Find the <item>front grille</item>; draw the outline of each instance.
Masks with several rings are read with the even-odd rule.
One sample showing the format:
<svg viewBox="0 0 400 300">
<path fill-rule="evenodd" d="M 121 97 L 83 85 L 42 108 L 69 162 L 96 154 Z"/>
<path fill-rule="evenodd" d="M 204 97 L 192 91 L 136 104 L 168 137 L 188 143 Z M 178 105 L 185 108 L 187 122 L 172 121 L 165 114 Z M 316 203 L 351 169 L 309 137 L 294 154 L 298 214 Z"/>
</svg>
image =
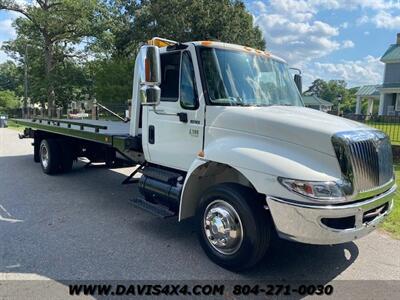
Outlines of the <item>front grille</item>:
<svg viewBox="0 0 400 300">
<path fill-rule="evenodd" d="M 389 139 L 383 132 L 375 131 L 361 131 L 341 133 L 333 137 L 333 144 L 345 179 L 352 183 L 353 195 L 377 189 L 392 180 L 393 176 L 393 166 L 391 145 Z"/>
</svg>

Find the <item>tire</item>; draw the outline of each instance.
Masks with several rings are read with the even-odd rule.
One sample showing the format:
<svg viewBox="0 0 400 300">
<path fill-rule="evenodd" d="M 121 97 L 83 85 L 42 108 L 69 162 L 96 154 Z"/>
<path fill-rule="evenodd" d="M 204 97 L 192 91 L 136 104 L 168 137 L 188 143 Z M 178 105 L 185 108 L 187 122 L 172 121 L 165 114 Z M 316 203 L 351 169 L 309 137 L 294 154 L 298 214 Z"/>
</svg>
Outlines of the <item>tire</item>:
<svg viewBox="0 0 400 300">
<path fill-rule="evenodd" d="M 33 145 L 34 149 L 34 153 L 33 158 L 35 163 L 40 163 L 40 140 L 36 138 L 35 137 Z"/>
<path fill-rule="evenodd" d="M 64 173 L 66 172 L 70 172 L 73 166 L 74 157 L 73 156 L 73 149 L 71 144 L 67 142 L 63 141 L 60 141 L 58 142 L 61 149 L 62 157 L 61 155 L 60 167 L 60 171 Z"/>
<path fill-rule="evenodd" d="M 112 169 L 112 168 L 116 168 L 118 165 L 118 161 L 116 157 L 116 153 L 114 149 L 111 149 L 107 148 L 105 154 L 105 159 L 106 167 Z"/>
<path fill-rule="evenodd" d="M 239 271 L 253 267 L 256 264 L 263 258 L 270 245 L 271 229 L 271 220 L 263 208 L 260 196 L 250 189 L 240 185 L 231 183 L 224 183 L 215 186 L 206 191 L 199 203 L 196 213 L 196 223 L 200 244 L 210 259 L 220 266 L 233 271 Z M 222 236 L 218 234 L 227 228 L 231 228 L 236 234 L 237 238 L 231 238 L 232 235 Z M 222 230 L 216 230 L 220 224 Z M 221 219 L 221 215 L 226 217 Z M 220 244 L 226 242 L 226 245 Z M 215 244 L 211 242 L 213 240 Z"/>
<path fill-rule="evenodd" d="M 40 156 L 40 162 L 44 173 L 49 175 L 59 173 L 60 170 L 61 154 L 59 145 L 57 141 L 52 139 L 43 139 L 40 144 L 39 154 Z"/>
</svg>

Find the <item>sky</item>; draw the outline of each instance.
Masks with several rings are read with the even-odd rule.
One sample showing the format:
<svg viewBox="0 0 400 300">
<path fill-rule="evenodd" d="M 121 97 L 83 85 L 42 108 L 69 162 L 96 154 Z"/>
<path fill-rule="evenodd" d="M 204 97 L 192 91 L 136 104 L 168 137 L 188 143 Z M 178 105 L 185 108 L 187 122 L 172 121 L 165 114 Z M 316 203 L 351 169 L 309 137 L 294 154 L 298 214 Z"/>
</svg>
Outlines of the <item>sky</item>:
<svg viewBox="0 0 400 300">
<path fill-rule="evenodd" d="M 325 80 L 336 79 L 342 79 L 347 81 L 350 87 L 368 84 L 378 84 L 382 82 L 384 65 L 380 62 L 380 58 L 389 46 L 396 42 L 396 35 L 400 30 L 400 0 L 268 0 L 245 0 L 246 7 L 253 16 L 255 24 L 259 26 L 263 33 L 267 49 L 286 60 L 291 66 L 301 68 L 303 72 L 304 85 L 308 86 L 314 79 L 321 78 Z M 11 24 L 19 14 L 0 11 L 0 44 L 15 37 L 15 32 Z M 0 62 L 7 60 L 7 55 L 0 50 Z"/>
<path fill-rule="evenodd" d="M 246 6 L 255 18 L 255 22 L 263 32 L 267 48 L 273 53 L 287 60 L 290 65 L 298 67 L 303 70 L 305 86 L 318 77 L 326 80 L 335 79 L 345 79 L 350 87 L 368 84 L 378 84 L 382 82 L 384 65 L 380 62 L 380 58 L 391 44 L 396 43 L 396 35 L 400 30 L 400 0 L 389 1 L 379 0 L 278 0 L 263 1 L 259 0 L 252 1 L 246 0 Z"/>
</svg>

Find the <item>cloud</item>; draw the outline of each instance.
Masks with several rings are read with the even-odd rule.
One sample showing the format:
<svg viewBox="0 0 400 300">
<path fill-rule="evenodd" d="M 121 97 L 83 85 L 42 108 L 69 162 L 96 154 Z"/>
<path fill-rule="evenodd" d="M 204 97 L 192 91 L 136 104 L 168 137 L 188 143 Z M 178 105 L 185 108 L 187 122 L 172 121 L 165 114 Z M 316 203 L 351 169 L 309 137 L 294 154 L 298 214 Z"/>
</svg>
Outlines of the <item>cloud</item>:
<svg viewBox="0 0 400 300">
<path fill-rule="evenodd" d="M 391 29 L 399 29 L 400 27 L 400 15 L 395 16 L 390 13 L 385 11 L 380 11 L 372 20 L 372 21 L 378 28 Z"/>
<path fill-rule="evenodd" d="M 258 13 L 265 13 L 267 10 L 267 6 L 264 2 L 260 1 L 255 1 L 250 4 L 250 5 L 253 10 Z"/>
<path fill-rule="evenodd" d="M 355 60 L 342 60 L 338 62 L 319 62 L 319 59 L 337 51 L 356 47 L 352 40 L 340 38 L 341 30 L 349 28 L 349 23 L 345 22 L 335 26 L 319 18 L 319 12 L 323 10 L 337 10 L 356 11 L 359 16 L 354 23 L 359 26 L 372 22 L 377 28 L 394 29 L 400 28 L 400 16 L 396 13 L 400 6 L 400 1 L 366 0 L 272 0 L 268 2 L 256 1 L 252 3 L 259 8 L 254 10 L 256 23 L 263 32 L 267 43 L 267 48 L 276 54 L 287 59 L 288 63 L 303 69 L 305 87 L 318 77 L 325 80 L 336 79 L 346 80 L 350 86 L 357 86 L 367 84 L 376 84 L 382 82 L 384 64 L 380 62 L 379 57 L 369 56 Z M 370 31 L 363 31 L 366 36 Z"/>
<path fill-rule="evenodd" d="M 4 51 L 0 50 L 0 63 L 4 63 L 3 62 L 7 61 L 8 57 L 6 53 Z M 0 48 L 2 47 L 2 43 L 0 40 Z"/>
<path fill-rule="evenodd" d="M 267 48 L 273 50 L 271 51 L 288 60 L 288 62 L 292 64 L 299 60 L 313 60 L 311 59 L 324 56 L 340 48 L 340 43 L 331 38 L 336 35 L 335 28 L 330 28 L 328 24 L 321 26 L 321 24 L 311 23 L 292 22 L 286 19 L 271 15 L 267 15 L 261 16 L 255 20 L 263 32 L 267 43 Z"/>
<path fill-rule="evenodd" d="M 282 4 L 281 7 L 287 7 L 292 10 L 299 8 L 300 10 L 317 11 L 321 9 L 332 9 L 336 10 L 340 9 L 347 10 L 364 9 L 379 10 L 400 9 L 400 2 L 396 0 L 357 0 L 311 0 L 307 1 L 301 0 L 302 1 L 288 0 L 281 0 Z M 281 2 L 278 0 L 273 0 L 270 2 Z"/>
<path fill-rule="evenodd" d="M 14 13 L 9 12 L 1 14 L 7 18 L 0 20 L 0 64 L 8 59 L 10 59 L 5 52 L 1 50 L 1 45 L 2 47 L 3 42 L 13 39 L 16 37 L 16 33 L 14 28 L 12 26 L 13 21 L 19 16 Z"/>
<path fill-rule="evenodd" d="M 370 21 L 370 18 L 366 15 L 364 15 L 360 17 L 356 20 L 356 24 L 359 26 L 367 23 Z"/>
<path fill-rule="evenodd" d="M 4 20 L 0 20 L 0 38 L 3 40 L 13 38 L 15 38 L 16 34 L 15 30 L 12 26 L 13 19 L 6 19 Z"/>
<path fill-rule="evenodd" d="M 329 79 L 342 79 L 347 81 L 350 86 L 358 86 L 368 84 L 377 84 L 383 81 L 382 80 L 384 66 L 379 57 L 367 56 L 359 60 L 354 60 L 344 61 L 337 63 L 324 63 L 316 62 L 311 65 L 309 72 L 312 76 L 308 75 L 314 79 L 318 78 Z"/>
<path fill-rule="evenodd" d="M 353 41 L 349 40 L 345 40 L 344 42 L 343 40 L 342 47 L 343 48 L 354 48 L 355 45 Z"/>
<path fill-rule="evenodd" d="M 253 3 L 253 7 L 259 7 L 255 16 L 255 23 L 259 26 L 263 33 L 267 44 L 267 48 L 278 55 L 285 58 L 290 64 L 299 66 L 299 60 L 303 63 L 318 58 L 322 57 L 340 49 L 344 46 L 348 48 L 352 46 L 348 40 L 342 44 L 338 39 L 340 29 L 320 20 L 313 20 L 316 10 L 311 1 L 301 1 L 289 0 L 285 1 L 271 0 L 267 6 L 264 2 L 257 1 Z"/>
</svg>

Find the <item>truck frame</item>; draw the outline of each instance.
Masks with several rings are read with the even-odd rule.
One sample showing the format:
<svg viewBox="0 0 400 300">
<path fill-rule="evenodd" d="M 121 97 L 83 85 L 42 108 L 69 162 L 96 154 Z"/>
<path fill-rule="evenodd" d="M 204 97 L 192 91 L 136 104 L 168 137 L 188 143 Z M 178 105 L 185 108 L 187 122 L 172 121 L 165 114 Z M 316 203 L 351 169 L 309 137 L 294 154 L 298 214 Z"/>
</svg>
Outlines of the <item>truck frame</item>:
<svg viewBox="0 0 400 300">
<path fill-rule="evenodd" d="M 310 244 L 334 244 L 347 242 L 361 237 L 374 230 L 393 208 L 393 196 L 396 190 L 390 141 L 384 133 L 352 121 L 305 108 L 301 99 L 301 76 L 296 74 L 293 81 L 286 62 L 268 52 L 242 46 L 210 41 L 180 43 L 162 38 L 153 38 L 141 47 L 135 63 L 130 122 L 91 120 L 74 121 L 62 119 L 14 119 L 17 123 L 26 127 L 21 138 L 33 138 L 34 162 L 40 162 L 44 172 L 50 175 L 68 172 L 79 157 L 86 157 L 91 162 L 105 162 L 108 167 L 114 167 L 123 162 L 137 166 L 125 182 L 137 182 L 142 196 L 133 201 L 137 206 L 162 217 L 178 215 L 179 221 L 194 216 L 201 246 L 212 260 L 223 267 L 236 271 L 251 267 L 260 261 L 273 241 L 274 231 L 282 238 Z M 141 173 L 141 179 L 131 180 L 136 173 Z"/>
</svg>

